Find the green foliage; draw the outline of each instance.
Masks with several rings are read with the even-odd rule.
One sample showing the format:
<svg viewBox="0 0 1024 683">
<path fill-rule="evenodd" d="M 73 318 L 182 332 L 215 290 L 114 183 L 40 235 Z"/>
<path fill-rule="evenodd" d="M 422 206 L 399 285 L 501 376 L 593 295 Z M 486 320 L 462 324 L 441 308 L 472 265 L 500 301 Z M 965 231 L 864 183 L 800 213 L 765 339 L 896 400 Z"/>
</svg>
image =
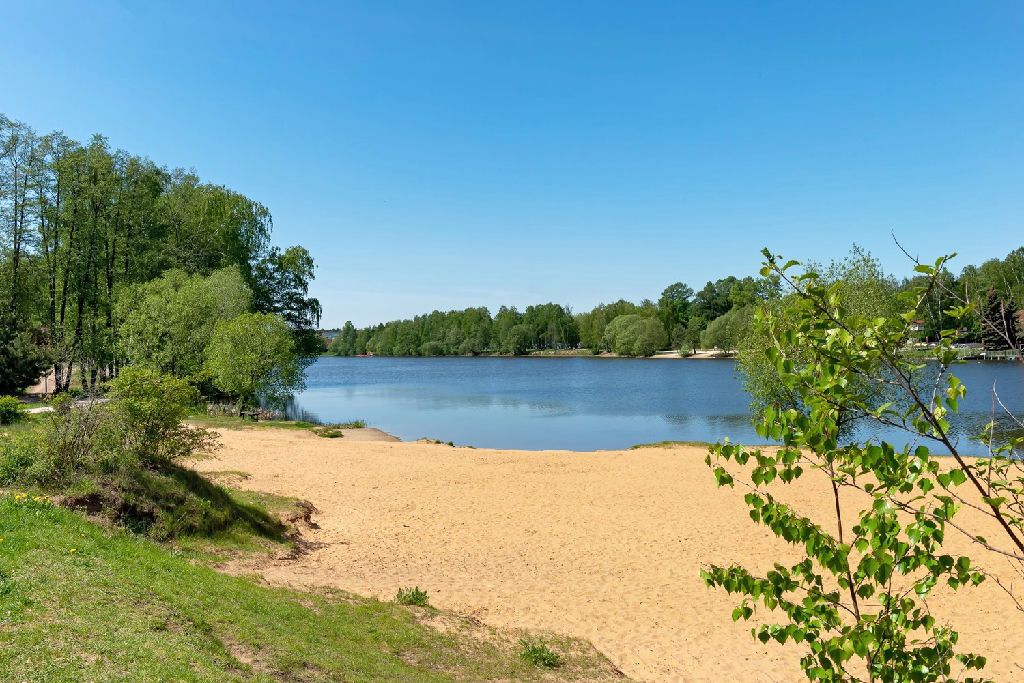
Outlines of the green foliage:
<svg viewBox="0 0 1024 683">
<path fill-rule="evenodd" d="M 0 315 L 0 395 L 15 394 L 34 384 L 38 380 L 50 359 L 46 350 L 33 342 L 32 332 L 17 324 L 10 316 Z"/>
<path fill-rule="evenodd" d="M 689 320 L 685 329 L 682 335 L 682 343 L 679 348 L 680 351 L 691 351 L 695 352 L 700 344 L 701 335 L 707 324 L 704 318 L 700 316 L 692 316 Z"/>
<path fill-rule="evenodd" d="M 981 548 L 1024 560 L 1024 487 L 1017 438 L 998 446 L 986 435 L 993 457 L 975 460 L 962 459 L 950 434 L 948 415 L 956 411 L 966 389 L 947 369 L 956 360 L 955 329 L 945 331 L 935 353 L 939 369 L 924 386 L 923 367 L 900 353 L 913 339 L 912 325 L 933 287 L 939 287 L 945 259 L 915 268 L 927 277 L 925 284 L 901 296 L 899 314 L 871 317 L 847 308 L 848 289 L 840 281 L 827 284 L 813 270 L 794 277 L 788 272 L 797 262 L 782 264 L 768 251 L 763 275 L 777 274 L 794 292 L 782 308 L 762 310 L 758 323 L 772 342 L 764 351 L 785 387 L 796 397 L 796 407 L 764 407 L 757 419 L 758 435 L 781 442 L 780 449 L 751 449 L 729 443 L 713 445 L 706 461 L 720 486 L 747 485 L 746 501 L 752 520 L 805 552 L 806 558 L 789 566 L 778 563 L 766 575 L 756 575 L 741 566 L 709 566 L 700 572 L 707 584 L 744 596 L 732 619 L 752 619 L 760 606 L 785 616 L 782 623 L 763 623 L 751 630 L 762 642 L 797 643 L 806 650 L 801 663 L 809 680 L 942 681 L 985 666 L 985 657 L 956 652 L 957 632 L 936 622 L 923 602 L 939 582 L 956 589 L 980 584 L 986 577 L 971 558 L 942 552 L 947 528 L 953 523 Z M 780 489 L 817 469 L 835 499 L 836 516 L 827 524 L 804 516 L 778 498 Z M 842 425 L 853 415 L 904 428 L 919 440 L 935 442 L 953 457 L 948 468 L 924 444 L 899 450 L 884 441 L 844 439 Z M 969 493 L 977 502 L 969 503 L 1000 525 L 1005 543 L 984 539 L 955 516 Z M 853 521 L 840 516 L 840 498 L 857 501 Z M 878 403 L 876 386 L 899 393 L 899 400 Z M 946 311 L 958 321 L 970 313 L 971 304 L 963 303 Z"/>
<path fill-rule="evenodd" d="M 675 342 L 675 336 L 673 332 L 677 327 L 682 328 L 682 324 L 687 320 L 690 303 L 694 293 L 690 287 L 681 282 L 677 282 L 667 287 L 662 293 L 658 301 L 658 315 L 667 333 L 671 335 Z M 674 348 L 680 348 L 680 346 L 674 344 Z"/>
<path fill-rule="evenodd" d="M 321 305 L 317 299 L 308 297 L 308 288 L 315 275 L 315 262 L 307 250 L 300 246 L 292 246 L 283 251 L 275 247 L 254 265 L 254 305 L 258 312 L 281 315 L 294 330 L 313 330 L 320 323 Z"/>
<path fill-rule="evenodd" d="M 768 349 L 779 344 L 785 344 L 783 328 L 791 323 L 784 312 L 794 304 L 797 294 L 792 292 L 784 298 L 769 300 L 760 305 L 760 315 L 771 319 L 775 327 L 773 331 L 751 319 L 742 334 L 737 337 L 738 367 L 748 395 L 751 399 L 751 409 L 756 414 L 769 407 L 779 410 L 801 407 L 799 396 L 782 379 L 774 362 L 769 360 Z M 871 319 L 879 317 L 889 318 L 899 314 L 898 287 L 893 278 L 885 274 L 879 262 L 869 253 L 854 244 L 847 257 L 840 261 L 833 261 L 819 278 L 822 285 L 836 287 L 846 313 Z M 869 392 L 873 403 L 879 405 L 889 399 L 893 393 L 880 384 L 854 377 L 853 381 L 864 391 Z M 805 367 L 810 360 L 809 349 L 793 344 L 786 344 L 785 351 L 791 363 L 797 367 Z M 854 414 L 843 415 L 842 429 L 846 429 L 853 425 Z"/>
<path fill-rule="evenodd" d="M 113 383 L 109 402 L 95 402 L 77 406 L 63 394 L 54 401 L 54 410 L 39 427 L 0 439 L 0 487 L 24 486 L 62 494 L 68 504 L 99 512 L 118 523 L 157 538 L 216 533 L 240 525 L 257 534 L 274 537 L 283 534 L 283 527 L 258 511 L 236 503 L 227 493 L 191 470 L 173 464 L 172 460 L 211 448 L 215 443 L 209 431 L 180 422 L 197 392 L 182 380 L 141 368 L 128 368 Z"/>
<path fill-rule="evenodd" d="M 996 350 L 1015 349 L 1019 347 L 1020 314 L 1012 297 L 1007 299 L 999 298 L 992 287 L 987 293 L 984 301 L 981 325 L 981 333 L 982 341 L 986 350 Z"/>
<path fill-rule="evenodd" d="M 524 660 L 537 667 L 550 668 L 557 668 L 563 665 L 563 660 L 561 656 L 552 650 L 541 640 L 525 639 L 520 640 L 520 655 Z"/>
<path fill-rule="evenodd" d="M 646 317 L 634 314 L 618 316 L 606 326 L 604 336 L 604 346 L 618 355 L 629 356 L 650 356 L 667 345 L 668 341 L 664 328 L 656 318 Z"/>
<path fill-rule="evenodd" d="M 16 393 L 37 380 L 46 365 L 53 363 L 55 392 L 68 391 L 73 374 L 89 394 L 128 361 L 183 376 L 197 372 L 215 320 L 249 309 L 248 301 L 238 302 L 238 293 L 244 289 L 257 291 L 256 305 L 281 312 L 293 325 L 299 347 L 311 339 L 305 326 L 319 318 L 319 303 L 305 295 L 313 263 L 302 248 L 269 249 L 272 220 L 267 207 L 225 187 L 204 183 L 194 173 L 164 168 L 149 160 L 111 147 L 101 135 L 79 144 L 58 132 L 42 135 L 0 114 L 0 229 L 0 311 L 0 394 Z"/>
<path fill-rule="evenodd" d="M 118 318 L 122 321 L 119 329 L 118 350 L 129 363 L 184 377 L 197 375 L 202 367 L 205 349 L 209 345 L 216 322 L 230 320 L 250 310 L 252 295 L 237 268 L 232 267 L 214 272 L 208 277 L 189 275 L 181 270 L 169 270 L 156 279 L 130 288 L 118 303 Z"/>
<path fill-rule="evenodd" d="M 340 429 L 361 429 L 366 428 L 367 424 L 365 420 L 358 419 L 360 420 L 354 420 L 336 425 L 335 426 Z"/>
<path fill-rule="evenodd" d="M 0 396 L 0 425 L 9 425 L 21 421 L 24 417 L 24 407 L 17 398 L 10 396 Z"/>
<path fill-rule="evenodd" d="M 351 321 L 347 321 L 339 333 L 331 342 L 328 347 L 328 353 L 339 356 L 352 356 L 357 355 L 357 338 L 358 334 Z"/>
<path fill-rule="evenodd" d="M 182 422 L 199 399 L 199 392 L 184 380 L 146 368 L 128 366 L 111 383 L 110 395 L 112 400 L 107 409 L 118 430 L 122 447 L 146 467 L 157 466 L 176 458 L 192 455 L 206 446 L 210 438 L 205 432 L 186 425 Z"/>
<path fill-rule="evenodd" d="M 218 322 L 207 350 L 206 368 L 216 386 L 223 391 L 239 397 L 240 405 L 252 405 L 258 398 L 273 406 L 281 406 L 292 395 L 304 387 L 305 381 L 291 329 L 281 316 L 271 314 L 247 313 L 228 321 Z"/>
<path fill-rule="evenodd" d="M 739 308 L 735 308 L 713 320 L 700 334 L 701 348 L 715 348 L 727 351 L 731 351 L 737 348 L 746 336 L 750 335 L 754 310 L 752 306 L 746 306 Z"/>
<path fill-rule="evenodd" d="M 395 598 L 395 602 L 402 605 L 410 605 L 424 607 L 429 607 L 429 596 L 427 592 L 421 590 L 417 587 L 410 588 L 400 588 L 397 593 Z"/>
</svg>

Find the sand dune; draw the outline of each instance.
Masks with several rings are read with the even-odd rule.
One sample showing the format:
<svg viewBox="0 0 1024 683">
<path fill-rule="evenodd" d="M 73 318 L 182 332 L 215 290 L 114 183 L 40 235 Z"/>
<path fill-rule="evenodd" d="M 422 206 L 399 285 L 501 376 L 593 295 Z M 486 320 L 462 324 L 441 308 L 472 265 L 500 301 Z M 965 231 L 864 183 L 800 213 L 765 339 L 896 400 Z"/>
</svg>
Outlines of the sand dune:
<svg viewBox="0 0 1024 683">
<path fill-rule="evenodd" d="M 320 510 L 308 538 L 322 546 L 296 561 L 266 564 L 259 569 L 270 581 L 295 586 L 331 585 L 389 600 L 400 586 L 418 585 L 430 593 L 432 604 L 469 614 L 496 625 L 545 629 L 588 638 L 629 676 L 647 680 L 723 681 L 800 681 L 799 648 L 760 644 L 749 635 L 750 625 L 730 621 L 735 599 L 705 587 L 697 573 L 702 566 L 741 561 L 752 569 L 769 567 L 778 557 L 796 557 L 792 550 L 749 520 L 740 490 L 718 490 L 703 461 L 705 450 L 693 447 L 586 453 L 477 450 L 427 444 L 321 439 L 309 433 L 278 430 L 222 431 L 223 449 L 213 458 L 194 463 L 202 471 L 241 470 L 252 475 L 239 486 L 308 499 Z M 1024 658 L 1024 615 L 1008 607 L 995 584 L 988 583 L 968 593 L 935 596 L 929 604 L 937 618 L 954 615 L 964 649 L 975 649 L 991 657 L 986 674 L 1000 680 L 1020 680 Z M 810 486 L 795 489 L 789 499 L 802 510 L 831 511 L 831 500 Z M 952 538 L 953 551 L 968 550 L 960 539 Z"/>
</svg>

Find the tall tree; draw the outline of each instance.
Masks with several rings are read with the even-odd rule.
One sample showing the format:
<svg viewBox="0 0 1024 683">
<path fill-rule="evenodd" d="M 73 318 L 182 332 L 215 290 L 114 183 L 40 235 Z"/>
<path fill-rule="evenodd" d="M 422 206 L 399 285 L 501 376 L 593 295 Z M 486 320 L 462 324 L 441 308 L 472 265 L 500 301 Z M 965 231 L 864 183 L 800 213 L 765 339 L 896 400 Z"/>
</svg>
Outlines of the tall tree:
<svg viewBox="0 0 1024 683">
<path fill-rule="evenodd" d="M 681 282 L 675 282 L 664 289 L 658 302 L 658 315 L 665 329 L 666 333 L 671 334 L 675 327 L 682 325 L 687 321 L 690 301 L 694 295 L 693 289 Z"/>
</svg>

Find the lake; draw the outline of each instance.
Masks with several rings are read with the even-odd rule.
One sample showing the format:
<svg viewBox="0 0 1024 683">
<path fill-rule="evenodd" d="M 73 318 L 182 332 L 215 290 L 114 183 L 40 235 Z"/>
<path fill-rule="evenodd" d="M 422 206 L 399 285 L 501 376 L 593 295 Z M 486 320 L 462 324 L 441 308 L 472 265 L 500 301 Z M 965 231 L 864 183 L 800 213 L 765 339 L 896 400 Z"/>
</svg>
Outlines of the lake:
<svg viewBox="0 0 1024 683">
<path fill-rule="evenodd" d="M 733 360 L 695 360 L 522 357 L 354 358 L 322 357 L 307 369 L 307 389 L 296 397 L 293 413 L 305 411 L 323 422 L 342 422 L 358 419 L 405 440 L 427 438 L 486 448 L 600 450 L 668 440 L 760 442 L 752 426 L 746 395 Z M 1019 414 L 1024 414 L 1024 367 L 1012 363 L 971 361 L 954 369 L 969 390 L 956 425 L 962 438 L 989 421 L 992 409 L 991 388 L 996 381 L 1003 403 Z M 907 440 L 897 431 L 874 431 L 900 446 Z M 967 450 L 981 455 L 980 446 Z"/>
</svg>

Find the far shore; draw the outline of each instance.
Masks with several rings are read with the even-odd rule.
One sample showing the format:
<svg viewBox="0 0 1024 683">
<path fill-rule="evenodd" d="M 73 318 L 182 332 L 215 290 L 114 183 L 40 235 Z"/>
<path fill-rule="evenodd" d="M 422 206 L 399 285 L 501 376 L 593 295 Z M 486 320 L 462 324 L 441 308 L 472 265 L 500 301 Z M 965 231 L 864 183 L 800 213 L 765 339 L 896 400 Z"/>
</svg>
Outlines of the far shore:
<svg viewBox="0 0 1024 683">
<path fill-rule="evenodd" d="M 724 351 L 719 349 L 701 350 L 688 354 L 682 354 L 678 351 L 670 350 L 657 352 L 651 356 L 625 356 L 609 352 L 603 352 L 596 354 L 584 349 L 571 349 L 567 350 L 553 350 L 533 351 L 521 356 L 493 353 L 485 353 L 474 356 L 469 354 L 465 355 L 407 356 L 378 356 L 384 358 L 465 358 L 469 357 L 508 358 L 598 358 L 649 359 L 696 360 L 707 359 L 734 359 L 737 354 L 733 351 Z M 362 356 L 335 356 L 324 353 L 319 357 L 364 357 Z"/>
</svg>

